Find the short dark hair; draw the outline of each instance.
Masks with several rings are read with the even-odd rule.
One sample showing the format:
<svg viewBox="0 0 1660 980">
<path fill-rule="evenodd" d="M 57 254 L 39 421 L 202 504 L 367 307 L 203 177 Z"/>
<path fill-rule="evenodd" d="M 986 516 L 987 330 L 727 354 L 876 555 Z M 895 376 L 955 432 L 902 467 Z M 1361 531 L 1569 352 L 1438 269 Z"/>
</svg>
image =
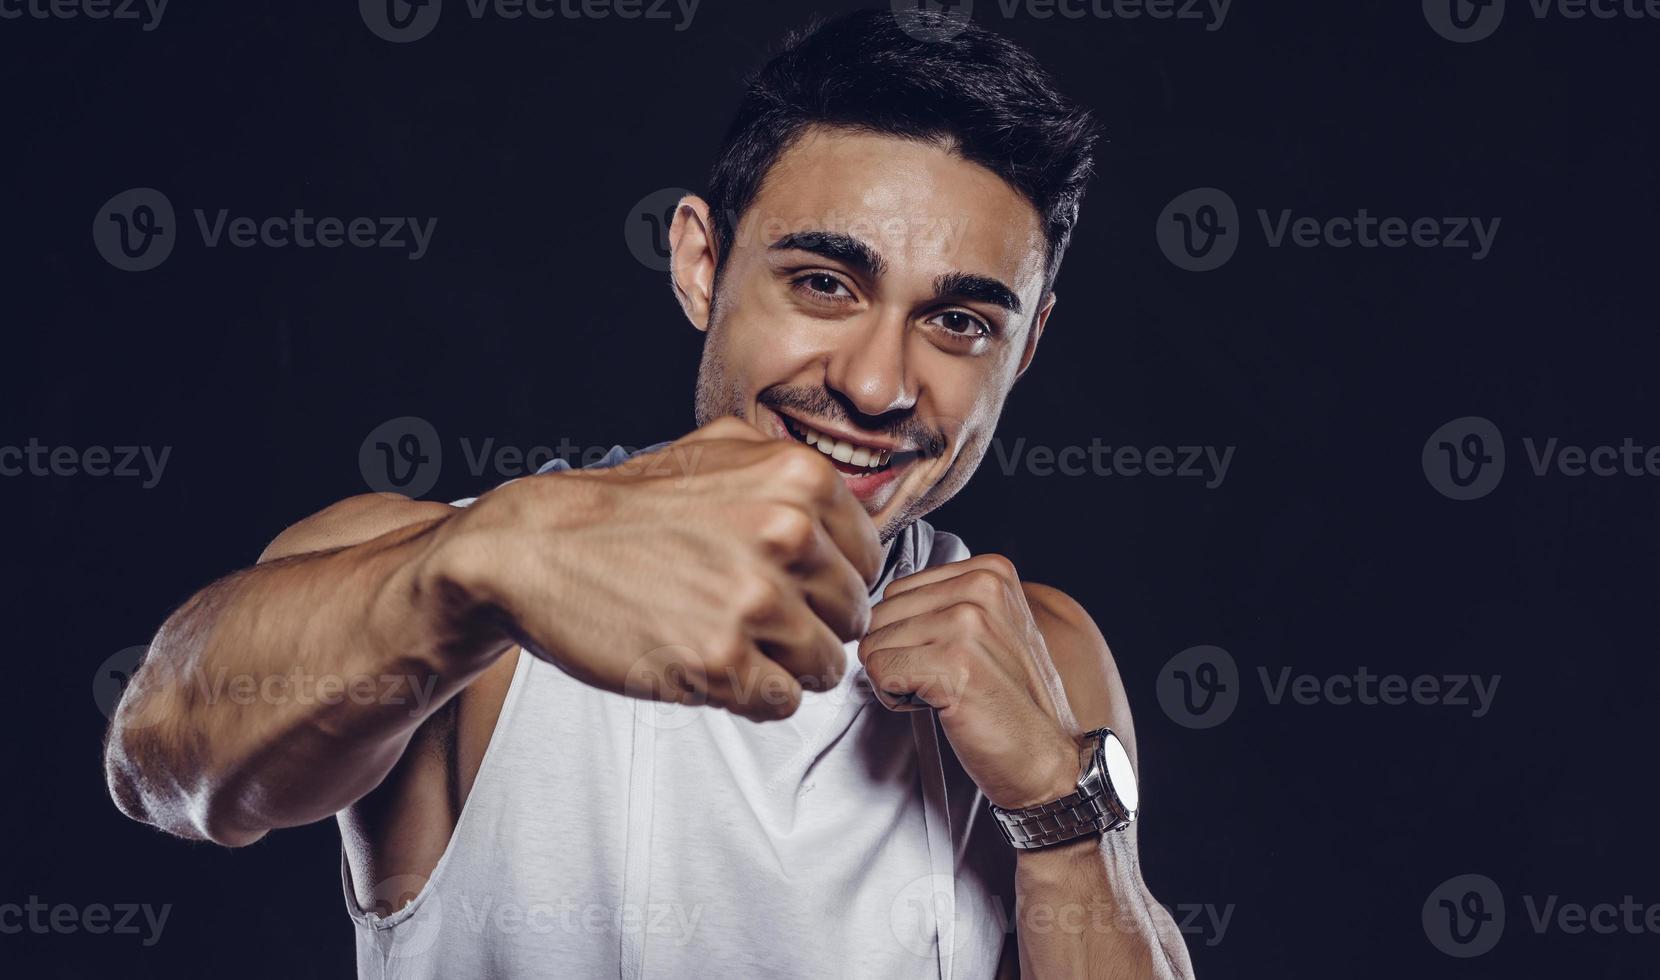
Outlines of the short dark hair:
<svg viewBox="0 0 1660 980">
<path fill-rule="evenodd" d="M 1087 111 L 1057 91 L 1048 72 L 1027 51 L 1006 38 L 970 23 L 954 22 L 937 13 L 863 10 L 828 21 L 820 20 L 787 37 L 781 50 L 748 78 L 747 89 L 712 168 L 707 193 L 721 266 L 734 240 L 736 224 L 758 194 L 768 170 L 808 127 L 819 125 L 948 144 L 958 155 L 999 175 L 1031 203 L 1044 222 L 1047 241 L 1044 293 L 1051 289 L 1078 214 L 1085 187 L 1092 173 L 1097 126 Z"/>
</svg>

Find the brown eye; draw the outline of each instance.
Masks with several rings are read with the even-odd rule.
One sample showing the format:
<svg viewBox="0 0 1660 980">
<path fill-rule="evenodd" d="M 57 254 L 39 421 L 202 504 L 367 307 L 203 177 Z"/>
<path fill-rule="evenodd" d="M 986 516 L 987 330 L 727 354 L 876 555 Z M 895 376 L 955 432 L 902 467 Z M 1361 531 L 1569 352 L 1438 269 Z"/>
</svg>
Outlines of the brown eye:
<svg viewBox="0 0 1660 980">
<path fill-rule="evenodd" d="M 940 314 L 938 318 L 942 327 L 952 334 L 968 337 L 980 337 L 989 336 L 991 332 L 990 328 L 981 320 L 962 311 L 952 310 Z"/>
<path fill-rule="evenodd" d="M 800 281 L 809 291 L 829 297 L 838 296 L 838 291 L 851 295 L 841 281 L 832 275 L 817 273 L 803 277 Z"/>
</svg>

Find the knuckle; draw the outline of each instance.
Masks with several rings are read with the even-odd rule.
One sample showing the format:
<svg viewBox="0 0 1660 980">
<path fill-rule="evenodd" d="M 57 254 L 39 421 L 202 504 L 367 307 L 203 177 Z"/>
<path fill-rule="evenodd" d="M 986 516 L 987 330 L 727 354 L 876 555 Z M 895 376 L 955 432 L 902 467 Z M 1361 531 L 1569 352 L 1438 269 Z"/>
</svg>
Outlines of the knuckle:
<svg viewBox="0 0 1660 980">
<path fill-rule="evenodd" d="M 781 596 L 778 586 L 766 577 L 758 575 L 741 578 L 735 582 L 730 593 L 730 608 L 740 624 L 752 624 L 765 621 L 772 617 L 779 607 Z"/>
<path fill-rule="evenodd" d="M 966 574 L 967 584 L 971 593 L 984 600 L 1000 600 L 1005 593 L 1007 580 L 996 571 L 989 569 L 977 569 Z"/>
<path fill-rule="evenodd" d="M 747 641 L 740 635 L 730 635 L 714 641 L 705 653 L 704 666 L 712 686 L 724 689 L 733 674 L 744 661 L 747 650 Z"/>
<path fill-rule="evenodd" d="M 951 607 L 947 615 L 952 626 L 962 631 L 969 632 L 977 631 L 986 624 L 986 615 L 982 607 L 970 602 L 960 602 Z"/>
<path fill-rule="evenodd" d="M 786 505 L 778 505 L 771 508 L 761 519 L 759 536 L 771 556 L 788 560 L 800 558 L 809 552 L 814 541 L 815 523 L 812 517 L 800 508 Z"/>
<path fill-rule="evenodd" d="M 978 557 L 983 568 L 1007 581 L 1018 581 L 1019 576 L 1016 568 L 1010 559 L 1003 555 L 994 553 L 988 553 Z"/>
<path fill-rule="evenodd" d="M 833 468 L 826 463 L 823 454 L 815 449 L 797 444 L 784 447 L 775 469 L 779 480 L 786 485 L 803 492 L 813 499 L 821 499 L 830 495 L 839 479 Z"/>
</svg>

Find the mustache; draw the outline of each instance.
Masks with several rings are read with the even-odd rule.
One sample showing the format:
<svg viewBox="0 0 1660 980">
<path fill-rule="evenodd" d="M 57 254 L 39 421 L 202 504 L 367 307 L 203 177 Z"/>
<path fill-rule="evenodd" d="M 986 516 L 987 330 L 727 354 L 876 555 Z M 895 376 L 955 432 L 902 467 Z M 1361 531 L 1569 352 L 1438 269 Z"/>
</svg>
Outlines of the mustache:
<svg viewBox="0 0 1660 980">
<path fill-rule="evenodd" d="M 863 416 L 870 422 L 857 421 L 839 398 L 822 387 L 779 384 L 765 389 L 756 396 L 760 403 L 774 410 L 787 409 L 807 417 L 837 422 L 856 429 L 881 434 L 916 447 L 922 457 L 934 457 L 943 454 L 947 445 L 947 437 L 944 431 L 929 424 L 928 420 L 910 413 L 893 413 L 880 417 Z"/>
</svg>

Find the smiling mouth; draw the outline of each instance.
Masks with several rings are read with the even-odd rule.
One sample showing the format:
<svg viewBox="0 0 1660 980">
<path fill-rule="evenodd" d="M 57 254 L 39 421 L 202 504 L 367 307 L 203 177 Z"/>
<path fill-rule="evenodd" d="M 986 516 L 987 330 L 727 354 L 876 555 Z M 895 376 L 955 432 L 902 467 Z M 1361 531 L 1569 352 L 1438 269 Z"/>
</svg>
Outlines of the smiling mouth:
<svg viewBox="0 0 1660 980">
<path fill-rule="evenodd" d="M 858 475 L 879 473 L 907 461 L 918 454 L 911 452 L 890 450 L 853 443 L 813 428 L 790 416 L 781 415 L 787 430 L 795 439 L 817 449 L 831 460 L 839 471 Z"/>
</svg>

